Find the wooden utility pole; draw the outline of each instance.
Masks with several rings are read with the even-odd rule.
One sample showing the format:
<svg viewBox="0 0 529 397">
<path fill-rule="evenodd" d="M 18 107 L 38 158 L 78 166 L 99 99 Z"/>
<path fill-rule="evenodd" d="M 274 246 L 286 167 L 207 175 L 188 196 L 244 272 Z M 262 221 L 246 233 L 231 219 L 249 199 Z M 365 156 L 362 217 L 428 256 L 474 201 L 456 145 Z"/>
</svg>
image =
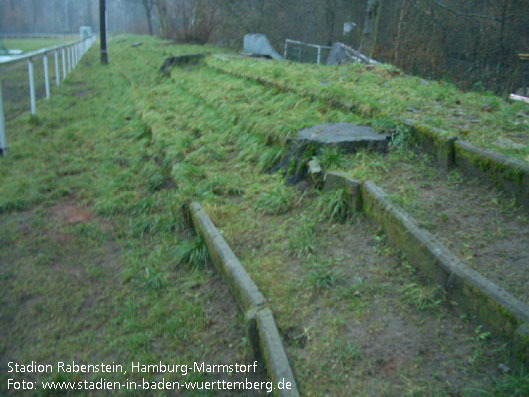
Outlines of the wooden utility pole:
<svg viewBox="0 0 529 397">
<path fill-rule="evenodd" d="M 101 59 L 101 64 L 108 65 L 107 43 L 106 32 L 106 13 L 105 0 L 100 0 L 99 4 L 100 18 L 100 37 Z"/>
</svg>

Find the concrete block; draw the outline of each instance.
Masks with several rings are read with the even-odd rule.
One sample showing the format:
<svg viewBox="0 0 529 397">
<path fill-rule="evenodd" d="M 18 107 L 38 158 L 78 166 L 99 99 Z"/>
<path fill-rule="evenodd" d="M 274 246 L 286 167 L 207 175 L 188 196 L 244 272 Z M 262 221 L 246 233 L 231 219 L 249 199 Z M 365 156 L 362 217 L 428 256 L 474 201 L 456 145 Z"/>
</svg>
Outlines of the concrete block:
<svg viewBox="0 0 529 397">
<path fill-rule="evenodd" d="M 261 350 L 270 377 L 276 387 L 281 381 L 284 385 L 287 381 L 291 386 L 290 390 L 277 390 L 274 394 L 281 396 L 290 397 L 299 396 L 297 386 L 284 349 L 271 311 L 267 308 L 257 312 L 257 326 L 259 335 Z"/>
<path fill-rule="evenodd" d="M 217 229 L 198 203 L 194 202 L 189 205 L 189 209 L 192 221 L 196 231 L 201 235 L 208 249 L 211 258 L 219 273 L 224 279 L 242 310 L 245 312 L 252 308 L 256 308 L 265 305 L 265 299 L 240 262 Z"/>
<path fill-rule="evenodd" d="M 314 158 L 308 162 L 308 173 L 315 188 L 320 189 L 323 185 L 323 172 L 321 167 L 317 159 L 315 158 Z"/>
<path fill-rule="evenodd" d="M 387 137 L 377 133 L 369 127 L 363 126 L 359 126 L 349 123 L 336 123 L 334 124 L 328 124 L 318 125 L 300 130 L 294 140 L 298 146 L 303 147 L 310 145 L 319 149 L 325 147 L 334 147 L 345 152 L 354 152 L 361 149 L 383 152 L 387 151 Z"/>
<path fill-rule="evenodd" d="M 348 209 L 352 211 L 357 212 L 362 210 L 362 204 L 361 183 L 352 179 L 341 173 L 335 172 L 326 172 L 324 179 L 323 190 L 326 191 L 344 189 L 348 197 Z"/>
</svg>

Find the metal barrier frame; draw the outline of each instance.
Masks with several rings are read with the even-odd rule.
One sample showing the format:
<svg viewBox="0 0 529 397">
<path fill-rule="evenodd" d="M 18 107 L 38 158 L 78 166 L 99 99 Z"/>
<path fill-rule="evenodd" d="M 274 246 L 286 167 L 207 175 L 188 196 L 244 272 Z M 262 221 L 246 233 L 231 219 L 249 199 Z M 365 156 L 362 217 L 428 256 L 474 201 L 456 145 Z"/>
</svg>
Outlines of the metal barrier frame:
<svg viewBox="0 0 529 397">
<path fill-rule="evenodd" d="M 48 54 L 53 53 L 55 62 L 55 66 L 56 86 L 58 87 L 61 82 L 58 63 L 60 50 L 62 57 L 62 79 L 64 80 L 69 72 L 74 69 L 82 57 L 96 40 L 94 35 L 89 38 L 41 49 L 14 57 L 11 59 L 0 61 L 0 155 L 5 156 L 8 148 L 5 130 L 5 120 L 3 107 L 2 86 L 2 69 L 3 67 L 20 63 L 27 61 L 28 67 L 29 90 L 30 100 L 30 109 L 32 114 L 37 115 L 33 65 L 36 58 L 42 57 L 45 83 L 46 100 L 51 97 L 51 89 L 48 74 Z"/>
<path fill-rule="evenodd" d="M 322 48 L 327 49 L 331 49 L 331 47 L 330 46 L 326 46 L 307 43 L 295 40 L 292 40 L 287 38 L 285 41 L 284 58 L 287 59 L 287 51 L 288 43 L 295 44 L 299 45 L 300 47 L 302 45 L 315 48 L 318 50 L 317 57 L 317 64 L 320 65 L 321 63 L 321 50 Z M 301 50 L 299 50 L 299 57 L 300 59 Z"/>
</svg>

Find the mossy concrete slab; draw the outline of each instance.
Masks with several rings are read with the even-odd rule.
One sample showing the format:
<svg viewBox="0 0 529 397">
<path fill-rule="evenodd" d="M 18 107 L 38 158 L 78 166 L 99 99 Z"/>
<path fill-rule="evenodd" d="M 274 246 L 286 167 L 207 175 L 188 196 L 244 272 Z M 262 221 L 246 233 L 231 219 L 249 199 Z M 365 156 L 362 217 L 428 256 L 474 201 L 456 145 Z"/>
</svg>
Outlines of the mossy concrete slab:
<svg viewBox="0 0 529 397">
<path fill-rule="evenodd" d="M 215 266 L 228 286 L 245 315 L 245 322 L 246 332 L 256 358 L 266 363 L 267 372 L 274 383 L 274 395 L 293 397 L 299 396 L 298 389 L 279 334 L 271 310 L 264 306 L 266 302 L 263 296 L 240 262 L 198 202 L 191 202 L 187 210 L 191 221 L 197 233 L 202 237 Z"/>
<path fill-rule="evenodd" d="M 295 141 L 299 146 L 315 146 L 316 148 L 327 147 L 334 147 L 346 152 L 354 152 L 362 149 L 366 149 L 381 152 L 387 152 L 387 137 L 377 133 L 369 127 L 363 126 L 359 126 L 349 123 L 336 123 L 334 124 L 325 124 L 315 126 L 298 131 Z"/>
</svg>

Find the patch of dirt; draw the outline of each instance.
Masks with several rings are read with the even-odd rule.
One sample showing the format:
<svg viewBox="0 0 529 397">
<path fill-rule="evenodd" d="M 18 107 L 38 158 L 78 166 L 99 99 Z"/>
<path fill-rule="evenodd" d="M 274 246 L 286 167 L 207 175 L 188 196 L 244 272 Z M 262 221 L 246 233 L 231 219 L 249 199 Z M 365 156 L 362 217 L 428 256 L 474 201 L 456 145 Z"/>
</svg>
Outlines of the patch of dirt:
<svg viewBox="0 0 529 397">
<path fill-rule="evenodd" d="M 76 97 L 81 98 L 85 97 L 88 93 L 88 91 L 84 90 L 80 91 L 76 91 L 74 94 Z"/>
<path fill-rule="evenodd" d="M 58 220 L 61 224 L 72 225 L 79 223 L 89 223 L 93 217 L 91 213 L 85 209 L 78 207 L 74 203 L 70 202 L 61 202 L 50 209 L 50 214 L 53 220 Z"/>
<path fill-rule="evenodd" d="M 362 217 L 343 224 L 320 222 L 313 240 L 313 254 L 309 257 L 297 257 L 288 250 L 288 240 L 310 213 L 310 206 L 299 205 L 287 214 L 279 216 L 263 216 L 254 212 L 251 203 L 243 202 L 238 209 L 238 214 L 225 214 L 217 218 L 230 245 L 247 268 L 272 307 L 290 362 L 303 393 L 307 395 L 403 395 L 413 392 L 452 395 L 464 393 L 465 388 L 477 384 L 486 391 L 490 386 L 483 379 L 497 376 L 497 366 L 505 360 L 502 349 L 502 340 L 493 339 L 484 344 L 475 337 L 475 330 L 478 324 L 464 320 L 448 304 L 440 302 L 433 304 L 431 309 L 419 309 L 414 300 L 415 295 L 407 296 L 403 286 L 414 285 L 419 294 L 426 288 L 409 271 L 405 269 L 376 233 L 377 229 Z M 233 223 L 247 211 L 252 222 Z M 318 283 L 317 277 L 327 277 L 327 283 Z"/>
<path fill-rule="evenodd" d="M 0 216 L 0 237 L 10 241 L 8 249 L 0 250 L 0 273 L 9 277 L 1 277 L 1 289 L 0 334 L 5 341 L 10 341 L 0 359 L 0 365 L 4 366 L 6 358 L 12 360 L 29 350 L 36 359 L 51 352 L 50 345 L 71 337 L 77 333 L 96 328 L 101 316 L 107 319 L 112 316 L 112 305 L 108 305 L 110 292 L 115 290 L 121 273 L 121 250 L 110 233 L 101 232 L 105 236 L 95 242 L 93 236 L 85 236 L 68 227 L 78 224 L 91 224 L 95 217 L 88 211 L 76 206 L 71 202 L 61 202 L 50 208 L 40 207 L 18 213 L 5 213 Z M 101 307 L 105 307 L 105 311 L 100 313 Z"/>
</svg>

